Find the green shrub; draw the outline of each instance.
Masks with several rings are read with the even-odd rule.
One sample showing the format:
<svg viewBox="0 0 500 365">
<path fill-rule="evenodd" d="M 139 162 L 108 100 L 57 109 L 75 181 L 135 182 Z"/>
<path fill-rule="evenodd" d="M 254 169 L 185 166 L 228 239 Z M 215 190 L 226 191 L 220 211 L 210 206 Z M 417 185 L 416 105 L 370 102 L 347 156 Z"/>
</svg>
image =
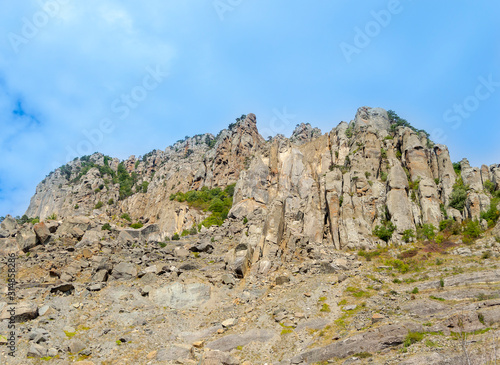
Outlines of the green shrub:
<svg viewBox="0 0 500 365">
<path fill-rule="evenodd" d="M 166 247 L 168 245 L 166 243 L 162 242 L 158 242 L 158 245 L 162 248 Z"/>
<path fill-rule="evenodd" d="M 328 304 L 324 303 L 323 303 L 321 308 L 320 311 L 323 312 L 329 312 L 331 311 Z"/>
<path fill-rule="evenodd" d="M 107 203 L 109 204 L 107 205 L 113 205 L 114 203 L 114 199 L 110 198 Z"/>
<path fill-rule="evenodd" d="M 394 268 L 403 274 L 408 272 L 410 268 L 409 265 L 402 261 L 398 259 L 390 259 L 392 260 L 387 260 L 385 261 L 385 265 L 390 266 Z"/>
<path fill-rule="evenodd" d="M 97 201 L 99 202 L 95 205 L 94 209 L 100 209 L 104 205 L 102 201 Z"/>
<path fill-rule="evenodd" d="M 435 242 L 439 244 L 443 242 L 444 241 L 444 237 L 443 234 L 438 234 L 435 239 Z"/>
<path fill-rule="evenodd" d="M 417 228 L 417 236 L 420 240 L 425 238 L 429 240 L 433 239 L 435 236 L 435 232 L 436 228 L 431 224 L 423 224 L 421 227 Z"/>
<path fill-rule="evenodd" d="M 77 203 L 74 207 L 75 211 L 77 209 L 79 209 L 79 205 Z"/>
<path fill-rule="evenodd" d="M 410 331 L 406 337 L 406 338 L 403 344 L 405 346 L 403 347 L 408 347 L 415 343 L 416 343 L 422 340 L 424 336 L 424 334 L 419 332 L 412 332 Z"/>
<path fill-rule="evenodd" d="M 383 148 L 382 147 L 380 151 L 381 155 L 382 160 L 383 159 L 387 159 L 387 150 L 386 150 Z"/>
<path fill-rule="evenodd" d="M 133 224 L 131 224 L 130 227 L 136 229 L 142 228 L 143 227 L 143 223 L 139 222 Z"/>
<path fill-rule="evenodd" d="M 46 218 L 46 220 L 55 220 L 57 219 L 57 215 L 54 213 L 51 214 L 51 215 Z"/>
<path fill-rule="evenodd" d="M 358 250 L 358 255 L 363 257 L 367 260 L 365 261 L 371 261 L 373 257 L 380 256 L 382 252 L 381 250 L 370 251 L 360 250 L 359 252 Z"/>
<path fill-rule="evenodd" d="M 105 223 L 101 228 L 101 230 L 106 230 L 111 231 L 111 227 L 109 223 Z"/>
<path fill-rule="evenodd" d="M 145 181 L 141 184 L 141 188 L 140 189 L 142 193 L 147 193 L 149 184 L 149 182 Z"/>
<path fill-rule="evenodd" d="M 171 240 L 175 241 L 176 240 L 180 240 L 179 234 L 177 233 L 175 233 L 171 238 Z"/>
<path fill-rule="evenodd" d="M 418 294 L 419 290 L 418 287 L 416 287 L 410 292 L 413 294 Z"/>
<path fill-rule="evenodd" d="M 185 230 L 182 231 L 181 236 L 181 237 L 185 237 L 185 236 L 189 235 L 189 231 L 185 229 Z"/>
<path fill-rule="evenodd" d="M 396 226 L 390 221 L 386 220 L 382 222 L 382 225 L 377 225 L 375 228 L 372 233 L 383 241 L 388 242 L 391 237 L 392 237 L 393 233 L 396 229 Z"/>
<path fill-rule="evenodd" d="M 463 181 L 460 177 L 455 184 L 454 184 L 452 192 L 450 195 L 450 201 L 449 206 L 454 208 L 462 212 L 465 206 L 465 204 L 467 197 L 469 188 L 470 187 L 463 184 Z"/>
<path fill-rule="evenodd" d="M 496 198 L 495 198 L 491 200 L 491 201 L 489 209 L 485 212 L 481 212 L 481 219 L 485 219 L 488 223 L 488 227 L 490 227 L 496 226 L 495 225 L 498 220 L 500 216 L 500 212 L 497 208 L 498 205 L 500 201 L 500 199 Z"/>
<path fill-rule="evenodd" d="M 187 202 L 189 206 L 206 211 L 210 211 L 211 215 L 201 222 L 202 225 L 208 228 L 213 225 L 221 225 L 227 217 L 229 211 L 232 205 L 232 198 L 234 194 L 234 190 L 235 184 L 231 184 L 223 190 L 220 188 L 209 189 L 205 186 L 200 190 L 189 191 L 185 193 L 179 192 L 170 196 L 170 200 L 175 200 L 181 202 Z"/>
<path fill-rule="evenodd" d="M 407 243 L 409 243 L 415 236 L 414 230 L 410 229 L 406 229 L 408 230 L 403 231 L 402 240 Z"/>
<path fill-rule="evenodd" d="M 468 221 L 465 226 L 463 233 L 464 234 L 464 238 L 470 241 L 480 237 L 482 230 L 478 221 Z"/>
<path fill-rule="evenodd" d="M 243 220 L 243 224 L 247 224 L 248 222 L 248 221 L 247 217 L 244 217 Z"/>
<path fill-rule="evenodd" d="M 119 217 L 126 220 L 130 222 L 131 222 L 131 219 L 128 213 L 124 213 Z"/>
<path fill-rule="evenodd" d="M 388 174 L 386 172 L 382 171 L 381 170 L 380 175 L 381 181 L 386 182 L 388 177 Z"/>
<path fill-rule="evenodd" d="M 488 191 L 493 195 L 495 192 L 495 184 L 489 180 L 486 180 L 484 183 L 484 188 Z"/>
</svg>

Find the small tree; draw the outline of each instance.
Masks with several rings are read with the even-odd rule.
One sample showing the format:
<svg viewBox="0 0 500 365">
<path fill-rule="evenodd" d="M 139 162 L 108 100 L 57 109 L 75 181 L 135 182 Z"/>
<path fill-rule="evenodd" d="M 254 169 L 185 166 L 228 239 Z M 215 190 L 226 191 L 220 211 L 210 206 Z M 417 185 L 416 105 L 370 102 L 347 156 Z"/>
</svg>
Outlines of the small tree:
<svg viewBox="0 0 500 365">
<path fill-rule="evenodd" d="M 436 228 L 431 224 L 423 224 L 422 226 L 418 228 L 417 233 L 418 238 L 421 239 L 425 238 L 429 240 L 433 239 L 435 235 Z"/>
<path fill-rule="evenodd" d="M 392 237 L 393 233 L 396 229 L 396 226 L 390 221 L 384 221 L 381 226 L 377 225 L 373 231 L 373 234 L 382 240 L 386 242 L 388 242 L 391 237 Z"/>
</svg>

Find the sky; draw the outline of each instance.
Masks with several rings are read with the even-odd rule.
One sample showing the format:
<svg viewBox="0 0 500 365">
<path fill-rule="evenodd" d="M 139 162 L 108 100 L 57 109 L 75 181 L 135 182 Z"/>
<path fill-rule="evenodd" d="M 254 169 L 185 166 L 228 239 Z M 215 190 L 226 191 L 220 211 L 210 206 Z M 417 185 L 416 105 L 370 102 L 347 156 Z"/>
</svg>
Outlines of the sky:
<svg viewBox="0 0 500 365">
<path fill-rule="evenodd" d="M 120 159 L 142 155 L 154 149 L 163 149 L 186 136 L 209 132 L 215 135 L 242 114 L 256 113 L 258 130 L 265 137 L 279 133 L 290 136 L 297 123 L 309 123 L 326 133 L 343 121 L 350 122 L 360 106 L 380 107 L 393 110 L 416 127 L 428 131 L 435 142 L 448 145 L 452 160 L 457 162 L 466 156 L 473 166 L 500 164 L 499 130 L 500 81 L 499 2 L 491 0 L 477 2 L 392 0 L 357 2 L 345 0 L 208 0 L 204 1 L 150 0 L 143 2 L 128 0 L 25 0 L 16 2 L 0 0 L 0 215 L 23 215 L 39 182 L 54 169 L 77 157 L 98 151 Z"/>
</svg>

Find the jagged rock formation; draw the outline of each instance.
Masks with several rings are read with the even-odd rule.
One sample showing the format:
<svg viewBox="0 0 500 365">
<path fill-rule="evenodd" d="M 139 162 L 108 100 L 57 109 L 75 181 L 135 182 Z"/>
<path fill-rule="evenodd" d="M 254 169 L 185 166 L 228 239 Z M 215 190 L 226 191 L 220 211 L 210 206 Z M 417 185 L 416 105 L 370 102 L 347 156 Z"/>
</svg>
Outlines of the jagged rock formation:
<svg viewBox="0 0 500 365">
<path fill-rule="evenodd" d="M 229 216 L 234 219 L 248 219 L 253 227 L 252 232 L 242 243 L 249 246 L 247 264 L 261 260 L 267 261 L 291 254 L 311 243 L 322 243 L 337 248 L 371 248 L 385 243 L 372 234 L 374 228 L 389 219 L 397 229 L 393 241 L 399 241 L 404 232 L 426 223 L 436 226 L 447 216 L 457 219 L 480 219 L 480 213 L 489 209 L 490 199 L 484 191 L 484 184 L 488 179 L 498 186 L 500 169 L 497 165 L 472 169 L 465 159 L 461 163 L 463 183 L 470 187 L 465 209 L 461 212 L 448 206 L 457 178 L 446 146 L 433 144 L 426 135 L 408 127 L 393 128 L 385 109 L 361 107 L 350 124 L 343 122 L 325 135 L 308 124 L 299 124 L 289 140 L 280 135 L 267 142 L 258 134 L 255 115 L 251 114 L 216 137 L 209 134 L 200 135 L 180 141 L 163 151 L 154 151 L 139 160 L 132 156 L 122 164 L 133 177 L 137 193 L 120 200 L 121 188 L 102 167 L 106 166 L 118 172 L 119 161 L 96 153 L 88 158 L 96 167 L 84 170 L 86 161 L 78 159 L 57 170 L 39 185 L 26 215 L 45 217 L 53 213 L 62 216 L 89 214 L 109 217 L 127 213 L 135 220 L 158 224 L 161 239 L 200 223 L 206 214 L 169 198 L 171 194 L 208 187 L 222 187 L 237 182 L 233 205 Z M 147 192 L 140 187 L 148 183 Z"/>
</svg>

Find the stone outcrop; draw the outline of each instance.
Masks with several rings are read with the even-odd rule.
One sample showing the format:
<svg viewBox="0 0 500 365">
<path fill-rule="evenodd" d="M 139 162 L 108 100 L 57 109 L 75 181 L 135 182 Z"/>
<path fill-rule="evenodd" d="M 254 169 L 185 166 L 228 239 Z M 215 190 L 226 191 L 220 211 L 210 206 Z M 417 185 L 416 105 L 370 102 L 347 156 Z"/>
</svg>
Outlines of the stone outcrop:
<svg viewBox="0 0 500 365">
<path fill-rule="evenodd" d="M 392 222 L 396 228 L 391 240 L 398 242 L 405 231 L 414 231 L 423 224 L 438 226 L 443 219 L 450 217 L 460 222 L 465 219 L 476 219 L 489 208 L 490 198 L 484 187 L 487 181 L 500 185 L 500 169 L 497 165 L 474 168 L 464 159 L 461 164 L 463 182 L 470 187 L 464 211 L 458 211 L 448 205 L 457 177 L 446 146 L 433 144 L 424 133 L 413 128 L 392 125 L 385 110 L 378 108 L 361 107 L 350 123 L 342 122 L 326 134 L 308 124 L 299 124 L 289 139 L 279 135 L 266 142 L 258 133 L 255 115 L 249 114 L 214 137 L 210 134 L 199 135 L 179 141 L 162 151 L 156 150 L 138 159 L 134 155 L 122 162 L 97 153 L 71 162 L 52 173 L 39 185 L 27 211 L 28 216 L 46 218 L 49 214 L 67 218 L 58 231 L 75 240 L 81 240 L 83 232 L 90 227 L 71 221 L 85 215 L 105 220 L 129 214 L 131 221 L 139 221 L 150 225 L 145 233 L 133 230 L 116 232 L 120 242 L 132 242 L 145 234 L 150 241 L 161 241 L 199 224 L 208 214 L 170 198 L 172 194 L 209 187 L 224 187 L 236 183 L 233 205 L 228 217 L 234 220 L 248 220 L 248 235 L 243 236 L 240 243 L 245 249 L 228 255 L 228 263 L 238 275 L 244 275 L 251 267 L 260 271 L 258 262 L 285 262 L 291 255 L 307 252 L 310 245 L 321 244 L 340 249 L 372 248 L 386 243 L 373 235 L 374 228 Z M 120 171 L 126 170 L 133 184 L 131 191 L 125 194 L 118 177 Z M 33 246 L 32 238 L 21 235 L 17 243 L 23 247 Z M 1 236 L 10 236 L 3 227 Z"/>
</svg>

